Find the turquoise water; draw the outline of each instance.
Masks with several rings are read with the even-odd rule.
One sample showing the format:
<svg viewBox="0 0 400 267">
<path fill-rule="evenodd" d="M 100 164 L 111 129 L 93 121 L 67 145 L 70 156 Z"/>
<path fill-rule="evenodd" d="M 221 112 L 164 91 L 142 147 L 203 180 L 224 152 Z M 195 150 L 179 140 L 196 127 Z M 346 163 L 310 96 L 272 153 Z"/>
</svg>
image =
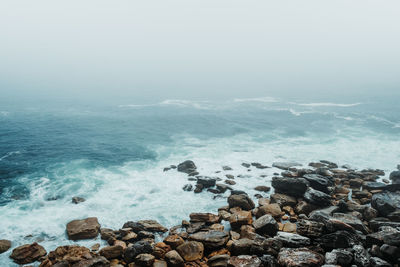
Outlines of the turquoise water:
<svg viewBox="0 0 400 267">
<path fill-rule="evenodd" d="M 78 103 L 0 103 L 0 237 L 12 240 L 14 246 L 38 240 L 49 250 L 59 245 L 72 243 L 65 238 L 65 225 L 69 220 L 91 216 L 97 216 L 104 227 L 119 228 L 125 221 L 152 218 L 156 219 L 167 226 L 172 226 L 187 218 L 189 213 L 195 211 L 208 211 L 215 212 L 217 207 L 225 205 L 226 199 L 212 199 L 211 193 L 192 194 L 181 189 L 188 181 L 184 174 L 173 171 L 163 172 L 164 167 L 191 159 L 198 165 L 201 174 L 223 177 L 226 173 L 251 175 L 247 178 L 237 179 L 237 189 L 243 189 L 254 194 L 253 188 L 257 185 L 269 183 L 275 169 L 255 170 L 249 173 L 239 164 L 256 161 L 270 166 L 275 161 L 297 161 L 304 164 L 313 161 L 324 159 L 361 168 L 379 168 L 389 172 L 400 163 L 400 106 L 395 98 L 352 99 L 329 101 L 306 101 L 302 99 L 257 98 L 210 101 L 166 100 L 147 104 L 127 103 L 108 105 L 90 105 Z M 9 266 L 9 252 L 0 255 L 0 266 Z M 70 204 L 73 196 L 85 197 L 87 201 L 78 205 Z M 230 165 L 234 170 L 216 174 L 223 165 Z M 91 245 L 99 240 L 80 242 L 86 245 Z M 260 174 L 266 174 L 268 178 L 261 178 Z"/>
</svg>

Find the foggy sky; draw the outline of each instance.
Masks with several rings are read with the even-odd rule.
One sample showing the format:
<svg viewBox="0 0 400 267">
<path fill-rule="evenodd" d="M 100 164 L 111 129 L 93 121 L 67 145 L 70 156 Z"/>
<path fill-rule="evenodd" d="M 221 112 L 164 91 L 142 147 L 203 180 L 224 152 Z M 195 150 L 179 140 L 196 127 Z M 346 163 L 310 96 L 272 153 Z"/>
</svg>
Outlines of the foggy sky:
<svg viewBox="0 0 400 267">
<path fill-rule="evenodd" d="M 314 95 L 363 94 L 370 93 L 389 94 L 399 91 L 400 79 L 400 4 L 399 0 L 371 1 L 366 0 L 302 1 L 209 0 L 115 1 L 90 0 L 46 1 L 27 1 L 1 0 L 0 5 L 0 89 L 1 96 L 98 99 L 134 103 L 168 98 L 183 99 L 208 99 L 281 95 Z"/>
</svg>

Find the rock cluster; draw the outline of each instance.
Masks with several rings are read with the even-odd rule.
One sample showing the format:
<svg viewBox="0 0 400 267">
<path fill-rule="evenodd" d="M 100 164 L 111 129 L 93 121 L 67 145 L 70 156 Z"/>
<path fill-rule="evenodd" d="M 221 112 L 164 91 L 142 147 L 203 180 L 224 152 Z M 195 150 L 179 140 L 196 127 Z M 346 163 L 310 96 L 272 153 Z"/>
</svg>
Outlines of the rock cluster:
<svg viewBox="0 0 400 267">
<path fill-rule="evenodd" d="M 216 213 L 191 213 L 188 220 L 183 220 L 181 224 L 168 229 L 153 220 L 128 221 L 116 230 L 101 227 L 96 218 L 70 221 L 66 228 L 68 237 L 73 240 L 95 238 L 99 233 L 108 245 L 101 248 L 95 247 L 91 249 L 79 246 L 61 246 L 46 255 L 46 251 L 36 243 L 15 248 L 10 257 L 19 264 L 26 264 L 37 260 L 41 261 L 41 267 L 60 266 L 143 266 L 162 267 L 166 266 L 199 267 L 203 266 L 220 267 L 326 266 L 397 266 L 400 262 L 400 191 L 400 179 L 397 171 L 390 175 L 391 184 L 379 182 L 384 174 L 381 170 L 367 170 L 357 171 L 350 168 L 338 168 L 337 164 L 327 161 L 309 163 L 309 168 L 300 168 L 298 163 L 274 163 L 275 167 L 284 171 L 271 179 L 274 192 L 267 198 L 259 198 L 257 203 L 243 191 L 231 190 L 226 206 L 220 207 Z M 196 183 L 204 188 L 214 188 L 221 191 L 223 187 L 218 188 L 215 179 L 196 175 Z M 177 169 L 190 175 L 198 169 L 193 162 L 188 161 L 178 165 Z M 261 164 L 247 164 L 243 167 L 267 168 Z M 231 167 L 223 165 L 223 169 L 229 171 Z"/>
</svg>

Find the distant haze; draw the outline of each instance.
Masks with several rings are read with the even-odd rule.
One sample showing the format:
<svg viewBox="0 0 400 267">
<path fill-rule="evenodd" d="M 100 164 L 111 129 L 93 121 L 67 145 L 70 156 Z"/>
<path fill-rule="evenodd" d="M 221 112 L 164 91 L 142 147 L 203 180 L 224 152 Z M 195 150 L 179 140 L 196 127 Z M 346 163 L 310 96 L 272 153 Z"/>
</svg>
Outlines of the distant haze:
<svg viewBox="0 0 400 267">
<path fill-rule="evenodd" d="M 0 5 L 0 95 L 4 98 L 16 99 L 20 98 L 79 99 L 125 103 L 151 102 L 169 98 L 176 99 L 221 99 L 225 98 L 299 95 L 327 97 L 334 95 L 394 94 L 400 92 L 400 0 L 372 1 L 367 0 L 301 1 L 232 0 L 132 1 L 125 0 L 113 1 L 92 0 L 82 1 L 27 1 L 1 0 Z"/>
</svg>

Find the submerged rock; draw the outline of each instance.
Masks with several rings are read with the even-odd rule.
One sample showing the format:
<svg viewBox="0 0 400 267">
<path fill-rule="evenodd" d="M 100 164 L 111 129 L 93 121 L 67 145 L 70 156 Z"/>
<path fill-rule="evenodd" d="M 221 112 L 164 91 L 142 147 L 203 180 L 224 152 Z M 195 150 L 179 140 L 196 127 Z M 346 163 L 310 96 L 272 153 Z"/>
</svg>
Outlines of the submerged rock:
<svg viewBox="0 0 400 267">
<path fill-rule="evenodd" d="M 86 201 L 86 199 L 81 197 L 72 197 L 71 203 L 72 202 L 74 204 L 78 204 Z"/>
<path fill-rule="evenodd" d="M 38 260 L 46 255 L 47 253 L 45 249 L 42 246 L 35 242 L 35 243 L 23 245 L 18 247 L 13 250 L 11 255 L 10 256 L 14 261 L 15 262 L 19 264 L 26 264 L 31 263 Z"/>
<path fill-rule="evenodd" d="M 100 229 L 100 225 L 96 217 L 91 217 L 81 220 L 74 220 L 68 223 L 66 227 L 67 234 L 69 239 L 73 240 L 90 239 L 97 237 L 99 233 Z"/>
</svg>

